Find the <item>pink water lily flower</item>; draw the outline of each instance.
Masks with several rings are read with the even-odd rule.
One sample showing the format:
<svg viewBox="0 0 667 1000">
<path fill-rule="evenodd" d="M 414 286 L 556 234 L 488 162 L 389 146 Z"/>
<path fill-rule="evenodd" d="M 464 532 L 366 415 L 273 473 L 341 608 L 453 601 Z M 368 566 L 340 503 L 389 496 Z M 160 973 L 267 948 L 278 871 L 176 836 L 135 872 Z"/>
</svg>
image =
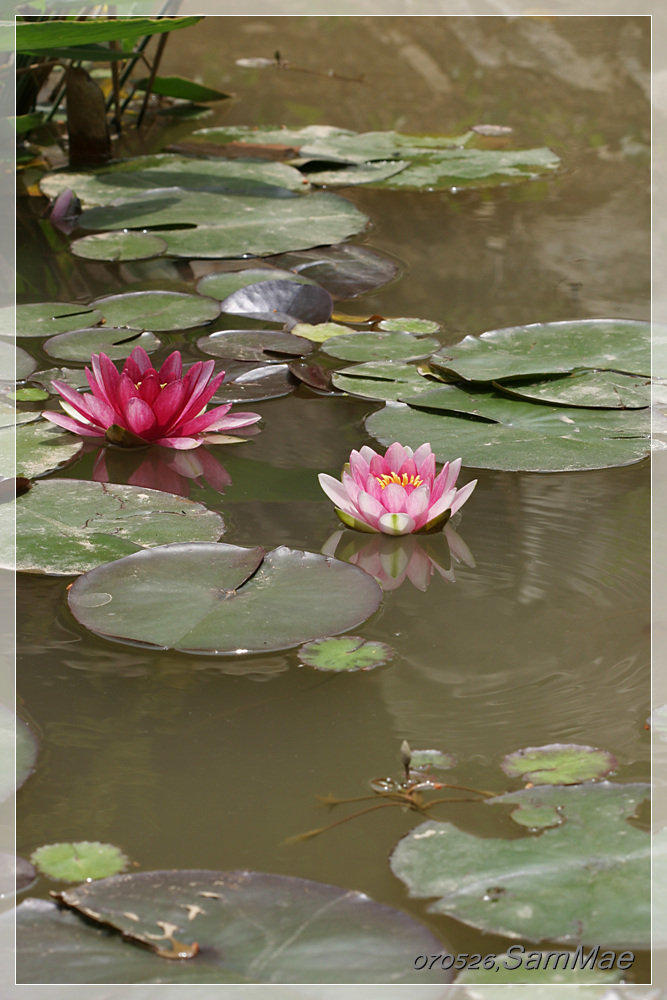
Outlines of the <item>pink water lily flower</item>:
<svg viewBox="0 0 667 1000">
<path fill-rule="evenodd" d="M 63 382 L 54 380 L 52 384 L 63 398 L 61 405 L 66 414 L 47 410 L 42 415 L 57 425 L 85 437 L 104 438 L 109 442 L 127 447 L 154 444 L 181 450 L 197 448 L 208 433 L 233 431 L 257 422 L 261 417 L 255 413 L 236 413 L 228 415 L 231 403 L 206 411 L 206 406 L 223 381 L 224 371 L 213 377 L 214 361 L 195 362 L 183 377 L 181 352 L 173 351 L 158 370 L 152 367 L 149 356 L 143 348 L 137 346 L 127 359 L 120 374 L 108 356 L 103 353 L 91 357 L 92 371 L 85 369 L 91 393 L 82 394 Z"/>
<path fill-rule="evenodd" d="M 461 467 L 461 459 L 445 463 L 439 475 L 435 475 L 435 458 L 428 443 L 421 445 L 416 451 L 395 442 L 387 450 L 384 457 L 365 445 L 360 451 L 352 450 L 349 463 L 344 468 L 341 482 L 326 474 L 320 474 L 319 481 L 325 493 L 334 502 L 338 516 L 347 525 L 361 531 L 400 535 L 432 530 L 458 510 L 471 494 L 477 481 L 472 481 L 457 491 L 455 486 Z"/>
</svg>

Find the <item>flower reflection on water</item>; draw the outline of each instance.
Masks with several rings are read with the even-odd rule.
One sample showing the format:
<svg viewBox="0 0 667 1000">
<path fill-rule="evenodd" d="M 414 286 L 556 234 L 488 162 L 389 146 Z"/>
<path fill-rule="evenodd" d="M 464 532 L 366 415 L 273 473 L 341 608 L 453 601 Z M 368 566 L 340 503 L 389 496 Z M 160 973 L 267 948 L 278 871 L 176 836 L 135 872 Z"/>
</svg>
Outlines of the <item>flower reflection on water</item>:
<svg viewBox="0 0 667 1000">
<path fill-rule="evenodd" d="M 154 446 L 138 453 L 112 448 L 101 448 L 93 466 L 92 479 L 97 482 L 120 483 L 163 491 L 189 498 L 192 483 L 203 489 L 204 480 L 220 494 L 232 483 L 231 476 L 215 456 L 203 446 L 195 451 L 178 451 Z"/>
<path fill-rule="evenodd" d="M 395 537 L 379 534 L 369 540 L 351 531 L 341 530 L 334 532 L 322 547 L 322 553 L 355 565 L 376 578 L 384 591 L 396 590 L 407 578 L 420 591 L 426 591 L 435 572 L 450 583 L 455 582 L 454 563 L 464 563 L 471 567 L 475 567 L 475 560 L 467 545 L 449 523 L 442 532 L 436 535 L 418 538 L 413 535 Z"/>
</svg>

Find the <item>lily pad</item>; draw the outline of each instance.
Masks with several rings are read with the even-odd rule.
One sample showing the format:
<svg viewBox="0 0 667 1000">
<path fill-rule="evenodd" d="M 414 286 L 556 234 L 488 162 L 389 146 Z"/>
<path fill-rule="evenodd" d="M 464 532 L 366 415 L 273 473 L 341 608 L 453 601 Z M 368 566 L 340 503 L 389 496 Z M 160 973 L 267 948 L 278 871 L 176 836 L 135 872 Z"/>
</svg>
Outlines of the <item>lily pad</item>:
<svg viewBox="0 0 667 1000">
<path fill-rule="evenodd" d="M 560 808 L 567 821 L 538 835 L 509 839 L 476 837 L 447 822 L 426 821 L 400 840 L 391 857 L 391 869 L 415 897 L 439 897 L 429 907 L 431 912 L 446 914 L 484 931 L 534 941 L 595 944 L 621 949 L 649 947 L 650 939 L 650 836 L 627 822 L 650 792 L 648 785 L 599 783 L 571 787 L 553 786 L 524 790 L 484 802 L 491 809 L 497 804 L 548 805 Z"/>
<path fill-rule="evenodd" d="M 14 521 L 16 526 L 16 570 L 58 575 L 74 575 L 146 548 L 174 541 L 216 541 L 225 531 L 221 516 L 198 503 L 156 490 L 134 486 L 62 479 L 37 483 L 15 503 L 0 505 L 0 566 L 10 566 L 14 560 L 13 531 Z"/>
<path fill-rule="evenodd" d="M 318 670 L 335 671 L 350 671 L 367 670 L 383 665 L 393 658 L 395 651 L 387 644 L 377 641 L 369 641 L 357 636 L 343 636 L 341 637 L 327 637 L 304 644 L 298 652 L 298 657 L 301 662 Z"/>
<path fill-rule="evenodd" d="M 364 398 L 396 401 L 401 400 L 411 400 L 425 393 L 430 393 L 437 387 L 437 383 L 426 378 L 415 367 L 399 361 L 371 361 L 335 373 L 332 377 L 333 385 L 351 395 Z"/>
<path fill-rule="evenodd" d="M 440 324 L 434 321 L 417 318 L 387 318 L 382 320 L 378 324 L 378 329 L 385 331 L 403 331 L 418 335 L 434 333 L 440 329 Z"/>
<path fill-rule="evenodd" d="M 321 555 L 280 547 L 267 554 L 261 548 L 247 549 L 236 546 L 193 542 L 159 546 L 101 566 L 78 578 L 69 591 L 69 605 L 76 618 L 91 631 L 114 639 L 191 652 L 224 654 L 285 649 L 322 636 L 343 632 L 365 621 L 378 607 L 383 593 L 375 580 L 359 569 Z"/>
<path fill-rule="evenodd" d="M 94 208 L 80 215 L 79 224 L 84 229 L 107 230 L 160 228 L 160 237 L 165 240 L 170 255 L 192 258 L 238 257 L 249 254 L 263 256 L 341 241 L 362 231 L 368 222 L 367 217 L 343 198 L 329 193 L 317 193 L 278 198 L 219 194 L 203 191 L 191 192 L 176 188 L 165 188 L 118 200 L 110 207 Z"/>
<path fill-rule="evenodd" d="M 537 785 L 548 784 L 557 784 L 570 785 L 605 777 L 618 766 L 617 760 L 610 752 L 583 745 L 571 744 L 551 744 L 540 747 L 529 747 L 506 755 L 501 762 L 502 769 L 509 777 L 518 777 Z"/>
<path fill-rule="evenodd" d="M 193 328 L 210 322 L 220 314 L 220 304 L 213 299 L 204 296 L 168 291 L 137 291 L 110 296 L 95 300 L 110 326 L 134 329 L 150 329 L 160 332 Z"/>
<path fill-rule="evenodd" d="M 19 476 L 30 479 L 47 474 L 65 466 L 74 460 L 83 449 L 83 442 L 78 436 L 62 431 L 49 422 L 41 419 L 15 428 L 0 428 L 0 476 Z"/>
<path fill-rule="evenodd" d="M 446 372 L 470 381 L 498 381 L 530 375 L 543 375 L 570 372 L 580 369 L 600 369 L 646 376 L 651 375 L 651 324 L 646 322 L 612 319 L 588 319 L 534 324 L 489 331 L 478 337 L 470 335 L 455 345 L 443 347 L 432 359 L 431 363 Z"/>
<path fill-rule="evenodd" d="M 511 818 L 518 824 L 531 830 L 536 831 L 551 827 L 560 825 L 565 820 L 554 806 L 546 805 L 539 805 L 535 806 L 527 805 L 523 805 L 514 810 L 511 814 Z"/>
<path fill-rule="evenodd" d="M 195 159 L 175 154 L 159 154 L 132 158 L 111 164 L 94 171 L 80 172 L 66 171 L 49 173 L 39 181 L 42 192 L 50 198 L 56 198 L 65 188 L 73 190 L 85 208 L 108 206 L 118 199 L 157 189 L 170 188 L 217 193 L 276 194 L 285 190 L 300 191 L 304 189 L 304 176 L 293 167 L 280 163 L 265 163 L 254 160 Z"/>
<path fill-rule="evenodd" d="M 37 388 L 25 387 L 8 394 L 8 398 L 14 400 L 24 402 L 37 402 L 45 400 L 49 398 L 49 393 L 42 389 Z M 37 419 L 40 414 L 26 411 L 15 411 L 17 419 L 14 422 L 28 422 L 32 419 Z"/>
<path fill-rule="evenodd" d="M 88 883 L 58 894 L 69 909 L 60 909 L 52 902 L 28 899 L 16 910 L 18 982 L 67 983 L 226 983 L 445 983 L 453 974 L 439 970 L 416 972 L 414 955 L 441 949 L 443 945 L 424 927 L 408 915 L 369 899 L 365 894 L 304 879 L 246 871 L 228 872 L 185 870 L 127 874 Z"/>
<path fill-rule="evenodd" d="M 266 267 L 246 269 L 240 271 L 211 273 L 201 278 L 197 284 L 198 293 L 221 301 L 240 289 L 266 281 L 284 280 L 307 284 L 313 283 L 310 279 L 289 271 L 277 268 Z"/>
<path fill-rule="evenodd" d="M 0 703 L 0 802 L 5 801 L 25 782 L 33 770 L 37 754 L 37 741 L 30 728 L 9 708 Z"/>
<path fill-rule="evenodd" d="M 153 258 L 164 254 L 167 248 L 166 242 L 159 237 L 149 233 L 128 231 L 93 234 L 73 241 L 69 248 L 74 255 L 85 259 L 109 261 L 127 261 Z"/>
<path fill-rule="evenodd" d="M 323 323 L 329 319 L 333 310 L 333 299 L 325 289 L 315 284 L 303 284 L 296 281 L 279 279 L 272 281 L 263 281 L 238 289 L 222 301 L 220 308 L 223 313 L 247 316 L 251 318 L 273 322 L 285 322 L 290 328 L 299 322 L 314 323 Z"/>
<path fill-rule="evenodd" d="M 429 337 L 418 338 L 406 332 L 371 332 L 369 333 L 353 333 L 328 339 L 325 348 L 327 354 L 342 360 L 364 362 L 362 361 L 417 360 L 427 357 L 440 347 L 439 342 Z"/>
<path fill-rule="evenodd" d="M 63 381 L 69 386 L 76 389 L 88 388 L 89 384 L 86 377 L 85 370 L 81 368 L 74 369 L 65 367 L 55 367 L 38 371 L 33 373 L 30 378 L 31 382 L 43 387 L 51 395 L 55 394 L 55 390 L 52 385 L 52 381 L 57 380 Z"/>
<path fill-rule="evenodd" d="M 104 327 L 89 328 L 56 335 L 43 343 L 43 350 L 52 357 L 60 360 L 90 362 L 91 354 L 103 352 L 112 360 L 126 359 L 135 347 L 141 347 L 149 354 L 161 347 L 161 342 L 152 332 L 135 329 Z"/>
<path fill-rule="evenodd" d="M 197 340 L 197 348 L 207 355 L 229 359 L 270 362 L 284 362 L 285 356 L 303 356 L 309 354 L 314 348 L 309 340 L 278 331 L 268 330 L 230 330 L 204 336 Z"/>
<path fill-rule="evenodd" d="M 0 852 L 0 901 L 10 898 L 30 887 L 36 880 L 37 874 L 33 866 L 23 858 L 6 852 Z"/>
<path fill-rule="evenodd" d="M 25 350 L 12 344 L 0 340 L 0 382 L 7 382 L 21 381 L 27 379 L 37 366 L 36 360 Z"/>
<path fill-rule="evenodd" d="M 93 306 L 73 303 L 64 303 L 46 302 L 17 305 L 15 315 L 17 337 L 46 337 L 84 327 L 94 326 L 102 320 L 102 313 Z M 14 307 L 6 307 L 0 311 L 0 329 L 3 336 L 13 336 L 14 332 L 12 315 Z"/>
<path fill-rule="evenodd" d="M 552 403 L 556 405 L 601 408 L 641 408 L 651 406 L 651 379 L 641 376 L 634 376 L 616 372 L 586 370 L 544 380 L 527 382 L 513 382 L 506 385 L 498 382 L 492 383 L 496 388 L 506 394 L 516 398 L 539 402 Z"/>
<path fill-rule="evenodd" d="M 399 269 L 398 264 L 389 258 L 382 256 L 366 247 L 354 244 L 342 244 L 338 246 L 331 246 L 281 255 L 273 262 L 279 266 L 286 267 L 316 282 L 329 291 L 335 299 L 345 299 L 352 298 L 387 284 L 397 276 Z"/>
<path fill-rule="evenodd" d="M 55 880 L 77 882 L 81 880 L 102 879 L 122 872 L 128 865 L 128 858 L 114 845 L 97 842 L 82 841 L 74 843 L 59 843 L 42 846 L 33 851 L 30 860 L 41 873 Z"/>
<path fill-rule="evenodd" d="M 291 374 L 286 364 L 272 364 L 252 368 L 248 371 L 224 381 L 212 399 L 210 404 L 248 402 L 254 402 L 288 395 L 296 389 L 298 382 Z"/>
<path fill-rule="evenodd" d="M 411 164 L 406 160 L 397 160 L 383 161 L 378 161 L 352 165 L 342 164 L 336 168 L 329 165 L 322 169 L 318 169 L 321 165 L 315 161 L 308 163 L 304 171 L 305 175 L 313 186 L 329 186 L 333 187 L 362 185 L 375 186 L 380 182 L 388 179 L 401 172 Z"/>
<path fill-rule="evenodd" d="M 443 410 L 463 406 L 465 393 L 453 387 L 444 386 L 414 400 L 411 405 L 391 402 L 367 418 L 365 424 L 368 433 L 386 446 L 397 440 L 416 449 L 425 441 L 430 442 L 438 462 L 449 461 L 453 454 L 462 457 L 464 466 L 509 471 L 561 472 L 622 466 L 640 461 L 649 454 L 649 423 L 644 410 L 624 411 L 565 408 L 561 410 L 548 406 L 487 397 L 481 402 L 475 397 L 469 401 L 469 411 L 487 419 L 465 419 L 446 412 L 429 412 L 414 408 L 440 403 Z"/>
<path fill-rule="evenodd" d="M 446 769 L 450 769 L 456 764 L 456 759 L 453 754 L 447 753 L 433 749 L 420 750 L 414 749 L 410 749 L 410 768 L 420 770 L 434 768 L 439 770 Z"/>
<path fill-rule="evenodd" d="M 400 154 L 410 161 L 407 169 L 374 185 L 380 188 L 398 190 L 434 190 L 468 188 L 493 187 L 535 178 L 553 171 L 559 166 L 559 157 L 546 147 L 521 150 L 500 150 L 460 149 L 442 150 L 402 149 Z"/>
<path fill-rule="evenodd" d="M 326 322 L 313 324 L 300 322 L 292 328 L 293 335 L 304 337 L 315 343 L 322 343 L 330 338 L 345 335 L 352 332 L 350 328 L 341 324 L 333 322 Z"/>
<path fill-rule="evenodd" d="M 41 419 L 41 413 L 31 410 L 18 410 L 4 399 L 0 396 L 0 428 L 4 428 L 32 422 Z M 42 393 L 38 390 L 32 390 L 41 394 L 38 398 L 48 398 L 48 394 Z M 10 399 L 17 398 L 18 392 L 9 395 Z"/>
</svg>

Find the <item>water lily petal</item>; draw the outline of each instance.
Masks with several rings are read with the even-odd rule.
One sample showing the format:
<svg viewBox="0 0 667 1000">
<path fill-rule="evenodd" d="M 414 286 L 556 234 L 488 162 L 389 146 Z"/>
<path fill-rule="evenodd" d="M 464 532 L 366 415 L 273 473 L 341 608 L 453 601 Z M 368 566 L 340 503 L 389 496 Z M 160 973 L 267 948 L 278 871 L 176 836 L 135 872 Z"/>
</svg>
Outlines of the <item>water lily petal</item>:
<svg viewBox="0 0 667 1000">
<path fill-rule="evenodd" d="M 453 515 L 464 504 L 473 491 L 477 483 L 477 479 L 467 484 L 456 492 L 456 495 L 451 505 L 451 510 Z"/>
<path fill-rule="evenodd" d="M 140 398 L 144 400 L 148 405 L 152 407 L 161 392 L 161 385 L 156 373 L 151 372 L 143 378 L 138 388 Z"/>
<path fill-rule="evenodd" d="M 378 526 L 383 533 L 391 535 L 403 535 L 411 533 L 414 530 L 415 524 L 414 520 L 406 513 L 400 512 L 394 513 L 385 513 L 379 520 Z"/>
<path fill-rule="evenodd" d="M 407 449 L 396 441 L 386 450 L 385 459 L 389 467 L 390 471 L 394 471 L 398 472 L 402 465 L 407 459 L 412 457 L 412 451 Z"/>
<path fill-rule="evenodd" d="M 338 507 L 345 512 L 353 516 L 358 516 L 358 511 L 350 499 L 342 483 L 328 474 L 322 473 L 318 477 L 321 488 L 334 503 Z"/>
<path fill-rule="evenodd" d="M 361 520 L 356 516 L 348 513 L 336 507 L 336 513 L 341 521 L 348 526 L 360 531 L 368 533 L 377 533 L 377 529 L 368 524 L 368 523 Z"/>
<path fill-rule="evenodd" d="M 404 487 L 391 481 L 382 492 L 382 498 L 381 502 L 385 509 L 391 513 L 406 512 L 407 506 L 408 493 Z"/>
<path fill-rule="evenodd" d="M 180 379 L 182 374 L 182 359 L 179 351 L 173 351 L 167 358 L 160 368 L 158 374 L 159 382 L 163 384 Z"/>
<path fill-rule="evenodd" d="M 426 515 L 429 508 L 430 500 L 430 489 L 426 484 L 412 491 L 407 497 L 405 510 L 415 521 L 418 525 L 421 521 L 426 519 Z"/>
<path fill-rule="evenodd" d="M 153 404 L 153 410 L 157 424 L 166 434 L 180 423 L 180 416 L 186 397 L 186 391 L 182 380 L 170 382 L 166 384 Z"/>
<path fill-rule="evenodd" d="M 152 408 L 143 400 L 137 397 L 129 399 L 125 408 L 123 416 L 127 430 L 138 437 L 149 441 L 151 433 L 157 426 L 157 422 Z"/>
<path fill-rule="evenodd" d="M 150 359 L 146 351 L 140 347 L 135 347 L 125 362 L 123 370 L 135 384 L 141 380 L 145 372 L 152 367 Z"/>
<path fill-rule="evenodd" d="M 42 416 L 49 421 L 67 430 L 79 435 L 89 437 L 104 437 L 104 430 L 89 424 L 82 423 L 71 417 L 56 411 L 43 411 Z"/>
<path fill-rule="evenodd" d="M 378 501 L 373 497 L 364 491 L 360 491 L 357 501 L 358 510 L 361 514 L 364 520 L 373 527 L 377 529 L 379 520 L 384 513 L 386 513 L 386 508 Z"/>
<path fill-rule="evenodd" d="M 180 450 L 187 450 L 197 448 L 203 443 L 200 439 L 189 437 L 163 437 L 154 439 L 153 443 L 160 446 Z"/>
<path fill-rule="evenodd" d="M 124 370 L 120 375 L 117 395 L 117 399 L 114 403 L 114 408 L 118 409 L 121 416 L 128 402 L 132 398 L 139 397 L 139 391 L 129 375 Z"/>
</svg>

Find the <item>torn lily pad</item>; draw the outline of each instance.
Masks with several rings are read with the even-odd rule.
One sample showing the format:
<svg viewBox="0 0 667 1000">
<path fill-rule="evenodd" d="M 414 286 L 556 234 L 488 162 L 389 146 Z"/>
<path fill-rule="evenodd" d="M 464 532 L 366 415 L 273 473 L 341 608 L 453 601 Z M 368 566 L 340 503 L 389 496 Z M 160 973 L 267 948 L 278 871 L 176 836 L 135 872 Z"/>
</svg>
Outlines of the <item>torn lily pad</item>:
<svg viewBox="0 0 667 1000">
<path fill-rule="evenodd" d="M 156 490 L 136 486 L 82 481 L 61 478 L 33 484 L 33 488 L 13 504 L 0 505 L 0 565 L 7 567 L 14 562 L 13 533 L 9 529 L 16 525 L 16 567 L 18 571 L 59 575 L 73 575 L 83 573 L 94 567 L 149 547 L 174 541 L 217 541 L 225 529 L 222 517 L 199 503 Z"/>
<path fill-rule="evenodd" d="M 77 329 L 94 326 L 102 320 L 102 312 L 93 306 L 74 303 L 63 303 L 48 302 L 17 305 L 15 310 L 16 332 L 17 337 L 47 337 Z M 12 317 L 8 306 L 0 312 L 0 328 L 5 336 L 14 336 Z"/>
<path fill-rule="evenodd" d="M 220 314 L 220 304 L 215 300 L 206 296 L 168 291 L 137 291 L 113 295 L 98 299 L 94 302 L 103 312 L 109 326 L 164 332 L 193 328 L 211 322 Z"/>
<path fill-rule="evenodd" d="M 529 747 L 506 755 L 501 762 L 502 769 L 508 776 L 520 778 L 533 784 L 558 784 L 569 785 L 604 778 L 618 767 L 617 759 L 609 752 L 585 745 L 569 744 L 551 744 L 540 747 Z"/>
</svg>

